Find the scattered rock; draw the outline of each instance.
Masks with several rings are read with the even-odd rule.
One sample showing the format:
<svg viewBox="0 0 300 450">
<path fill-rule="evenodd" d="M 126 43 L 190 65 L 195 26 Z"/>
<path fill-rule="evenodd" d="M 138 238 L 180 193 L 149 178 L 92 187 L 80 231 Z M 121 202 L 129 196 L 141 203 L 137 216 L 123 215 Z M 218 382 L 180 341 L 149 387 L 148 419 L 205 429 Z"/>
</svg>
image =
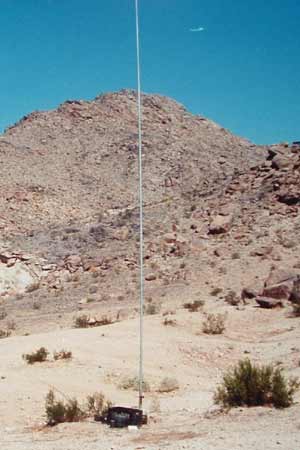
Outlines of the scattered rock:
<svg viewBox="0 0 300 450">
<path fill-rule="evenodd" d="M 170 244 L 175 244 L 177 240 L 177 235 L 174 231 L 173 233 L 168 233 L 163 236 L 163 238 L 162 238 L 165 243 Z"/>
<path fill-rule="evenodd" d="M 81 300 L 78 302 L 78 304 L 83 305 L 88 304 L 89 303 L 88 298 L 85 298 Z"/>
<path fill-rule="evenodd" d="M 65 261 L 65 267 L 71 272 L 75 272 L 82 264 L 82 260 L 80 256 L 78 255 L 72 255 L 68 257 L 67 257 Z"/>
<path fill-rule="evenodd" d="M 246 287 L 242 289 L 241 295 L 241 299 L 244 301 L 248 299 L 252 299 L 257 297 L 259 294 L 259 290 L 258 292 L 257 288 L 251 287 Z"/>
<path fill-rule="evenodd" d="M 90 317 L 88 320 L 88 325 L 91 326 L 95 326 L 98 322 L 97 318 L 95 317 Z"/>
<path fill-rule="evenodd" d="M 35 291 L 39 289 L 40 287 L 40 283 L 38 281 L 34 281 L 36 282 L 32 283 L 26 287 L 25 291 L 28 293 L 34 292 Z"/>
<path fill-rule="evenodd" d="M 126 241 L 128 239 L 130 232 L 128 227 L 124 226 L 117 230 L 116 230 L 114 234 L 113 233 L 113 238 L 117 240 L 124 241 Z"/>
<path fill-rule="evenodd" d="M 97 293 L 98 289 L 98 286 L 97 285 L 93 285 L 89 287 L 89 292 L 90 294 L 94 294 Z"/>
<path fill-rule="evenodd" d="M 250 256 L 261 256 L 265 257 L 271 254 L 273 250 L 273 247 L 271 246 L 263 246 L 258 248 L 257 248 L 253 250 L 250 252 Z"/>
<path fill-rule="evenodd" d="M 283 306 L 283 304 L 281 300 L 263 297 L 258 297 L 257 296 L 256 301 L 260 307 L 268 309 L 276 308 L 280 307 L 281 309 Z"/>
<path fill-rule="evenodd" d="M 147 281 L 153 281 L 157 279 L 157 275 L 153 273 L 151 273 L 147 275 L 146 274 L 145 279 Z"/>
<path fill-rule="evenodd" d="M 272 159 L 272 167 L 278 170 L 278 169 L 282 169 L 288 167 L 291 163 L 290 157 L 289 159 L 288 157 L 278 154 Z"/>
<path fill-rule="evenodd" d="M 231 227 L 232 223 L 233 217 L 232 215 L 218 215 L 214 217 L 213 218 L 209 226 L 209 233 L 212 234 L 218 234 L 227 233 Z"/>
<path fill-rule="evenodd" d="M 295 205 L 300 204 L 300 192 L 295 190 L 294 191 L 282 190 L 277 196 L 278 201 L 287 205 Z"/>
</svg>

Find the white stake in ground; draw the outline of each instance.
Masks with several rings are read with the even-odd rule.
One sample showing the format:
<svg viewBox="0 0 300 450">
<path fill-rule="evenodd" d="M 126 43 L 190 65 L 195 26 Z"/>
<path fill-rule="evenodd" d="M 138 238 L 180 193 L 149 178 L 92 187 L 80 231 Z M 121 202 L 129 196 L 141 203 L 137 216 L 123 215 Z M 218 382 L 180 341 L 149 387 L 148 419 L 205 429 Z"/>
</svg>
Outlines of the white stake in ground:
<svg viewBox="0 0 300 450">
<path fill-rule="evenodd" d="M 138 118 L 138 160 L 139 182 L 139 211 L 140 233 L 140 237 L 139 241 L 140 245 L 140 298 L 139 344 L 139 409 L 142 409 L 143 401 L 143 323 L 144 301 L 144 259 L 143 236 L 143 183 L 142 160 L 142 119 L 141 96 L 141 89 L 140 50 L 139 27 L 139 15 L 138 0 L 135 0 L 136 31 L 136 41 L 137 75 L 137 96 Z"/>
</svg>

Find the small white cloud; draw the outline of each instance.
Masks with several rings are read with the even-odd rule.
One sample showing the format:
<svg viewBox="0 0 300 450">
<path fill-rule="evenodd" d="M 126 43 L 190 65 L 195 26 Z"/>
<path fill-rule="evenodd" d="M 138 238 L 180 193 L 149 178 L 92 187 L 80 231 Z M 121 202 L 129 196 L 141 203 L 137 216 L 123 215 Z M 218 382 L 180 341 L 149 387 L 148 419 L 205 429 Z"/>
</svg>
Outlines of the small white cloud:
<svg viewBox="0 0 300 450">
<path fill-rule="evenodd" d="M 188 31 L 193 32 L 201 32 L 205 30 L 205 28 L 203 27 L 200 27 L 196 28 L 192 28 Z"/>
</svg>

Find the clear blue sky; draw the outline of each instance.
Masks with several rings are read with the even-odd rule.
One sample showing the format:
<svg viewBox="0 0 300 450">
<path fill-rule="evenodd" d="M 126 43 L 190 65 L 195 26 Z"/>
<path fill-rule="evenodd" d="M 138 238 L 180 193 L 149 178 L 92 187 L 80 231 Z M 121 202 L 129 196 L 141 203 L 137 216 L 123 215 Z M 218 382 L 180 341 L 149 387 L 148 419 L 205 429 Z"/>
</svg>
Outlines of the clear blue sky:
<svg viewBox="0 0 300 450">
<path fill-rule="evenodd" d="M 142 91 L 168 95 L 183 103 L 191 112 L 203 114 L 236 133 L 259 143 L 300 140 L 300 0 L 140 0 L 142 60 Z M 123 88 L 134 88 L 136 84 L 135 60 L 134 0 L 0 0 L 0 131 L 28 112 L 53 108 L 66 99 L 92 99 L 101 92 L 114 91 Z M 203 26 L 206 30 L 195 34 L 188 29 Z"/>
</svg>

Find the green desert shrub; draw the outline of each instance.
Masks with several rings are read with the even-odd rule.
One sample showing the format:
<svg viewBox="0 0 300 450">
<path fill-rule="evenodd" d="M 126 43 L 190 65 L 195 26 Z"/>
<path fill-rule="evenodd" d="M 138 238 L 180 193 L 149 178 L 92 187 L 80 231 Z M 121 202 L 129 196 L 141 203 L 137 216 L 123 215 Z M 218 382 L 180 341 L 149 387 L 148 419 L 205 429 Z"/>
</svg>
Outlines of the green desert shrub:
<svg viewBox="0 0 300 450">
<path fill-rule="evenodd" d="M 43 347 L 40 348 L 34 352 L 27 354 L 23 354 L 23 359 L 29 364 L 33 364 L 37 362 L 42 362 L 46 361 L 49 353 L 47 349 Z"/>
<path fill-rule="evenodd" d="M 95 393 L 87 397 L 87 403 L 88 404 L 81 406 L 76 398 L 69 399 L 57 400 L 53 391 L 51 389 L 46 396 L 45 409 L 47 421 L 47 425 L 52 426 L 65 422 L 79 422 L 90 416 L 100 416 L 112 405 L 110 401 L 106 399 L 102 393 Z"/>
<path fill-rule="evenodd" d="M 285 408 L 291 405 L 293 401 L 293 396 L 295 392 L 299 387 L 299 382 L 295 379 L 287 379 L 283 376 L 281 368 L 275 368 L 271 365 L 259 366 L 252 364 L 250 360 L 246 359 L 239 362 L 234 368 L 224 375 L 222 384 L 218 387 L 214 397 L 216 403 L 228 408 L 236 406 L 252 406 L 273 405 L 277 408 Z"/>
<path fill-rule="evenodd" d="M 77 422 L 83 419 L 87 415 L 80 406 L 77 399 L 69 399 L 65 401 L 60 400 L 56 400 L 53 390 L 50 390 L 46 397 L 46 402 L 45 407 L 46 411 L 47 423 L 49 426 L 53 426 L 59 423 L 68 422 Z"/>
<path fill-rule="evenodd" d="M 100 416 L 106 412 L 112 405 L 110 401 L 105 398 L 104 394 L 100 392 L 97 392 L 87 397 L 87 410 L 90 415 L 99 416 Z"/>
<path fill-rule="evenodd" d="M 51 389 L 47 395 L 45 408 L 46 410 L 47 424 L 52 426 L 65 421 L 65 407 L 64 402 L 60 401 L 56 401 L 54 393 Z"/>
</svg>

